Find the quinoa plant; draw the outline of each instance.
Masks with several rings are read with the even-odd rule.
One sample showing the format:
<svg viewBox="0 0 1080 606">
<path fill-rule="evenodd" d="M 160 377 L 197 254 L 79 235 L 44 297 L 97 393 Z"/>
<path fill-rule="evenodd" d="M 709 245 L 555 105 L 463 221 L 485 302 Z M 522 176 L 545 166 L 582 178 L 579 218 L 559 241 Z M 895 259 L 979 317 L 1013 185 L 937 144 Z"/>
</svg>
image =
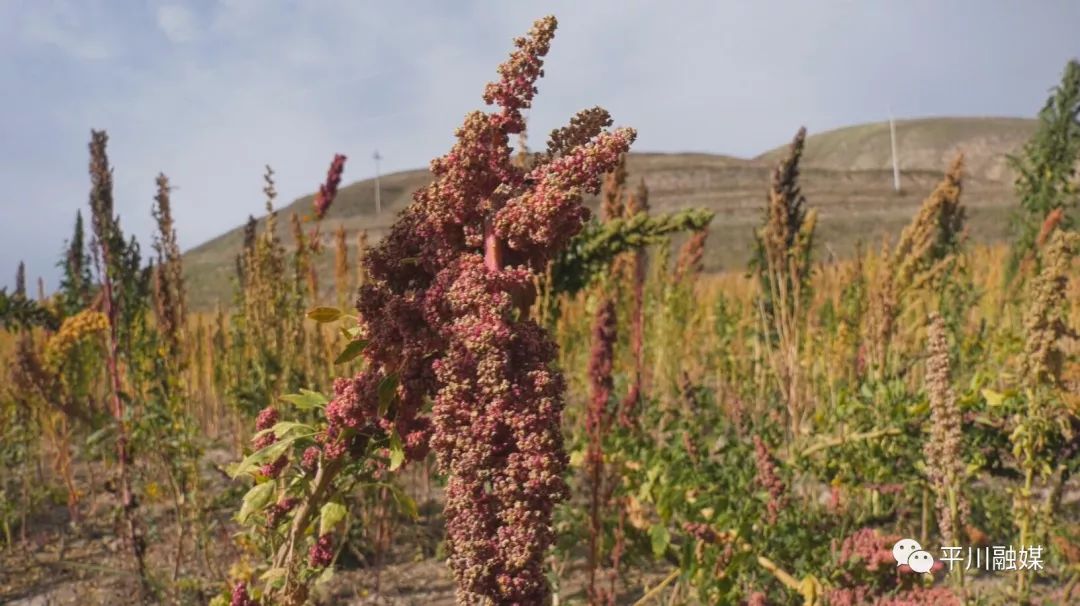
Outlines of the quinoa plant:
<svg viewBox="0 0 1080 606">
<path fill-rule="evenodd" d="M 958 155 L 951 163 L 942 180 L 931 194 L 923 202 L 918 213 L 903 231 L 893 250 L 882 252 L 883 261 L 870 290 L 869 340 L 875 373 L 878 378 L 885 378 L 892 368 L 898 320 L 916 294 L 931 289 L 942 289 L 956 263 L 966 214 L 960 199 L 963 157 Z"/>
<path fill-rule="evenodd" d="M 1055 87 L 1039 113 L 1039 124 L 1036 133 L 1025 145 L 1019 154 L 1009 157 L 1009 163 L 1015 172 L 1015 189 L 1019 198 L 1019 205 L 1011 223 L 1014 233 L 1014 244 L 1008 261 L 1007 276 L 1009 283 L 1017 274 L 1024 259 L 1033 259 L 1040 224 L 1047 215 L 1059 209 L 1065 211 L 1063 228 L 1071 228 L 1076 222 L 1078 191 L 1075 179 L 1077 162 L 1080 158 L 1080 62 L 1071 59 L 1066 65 L 1060 83 Z"/>
<path fill-rule="evenodd" d="M 762 330 L 783 408 L 793 437 L 803 433 L 808 408 L 801 362 L 805 338 L 807 306 L 809 297 L 812 246 L 817 214 L 816 210 L 806 208 L 806 202 L 798 183 L 799 165 L 805 142 L 806 130 L 801 127 L 790 145 L 788 155 L 775 167 L 768 196 L 764 225 L 756 235 L 757 245 L 752 267 L 761 284 L 759 303 Z"/>
<path fill-rule="evenodd" d="M 615 303 L 610 297 L 600 302 L 593 327 L 592 350 L 589 366 L 589 374 L 592 381 L 590 399 L 586 416 L 587 450 L 585 456 L 585 462 L 589 495 L 589 552 L 587 562 L 589 575 L 587 590 L 590 603 L 595 605 L 614 604 L 615 595 L 598 584 L 597 575 L 602 567 L 601 556 L 604 528 L 603 522 L 609 505 L 612 478 L 605 474 L 604 457 L 605 438 L 616 416 L 612 406 L 614 348 L 617 338 L 617 331 Z"/>
<path fill-rule="evenodd" d="M 158 330 L 164 342 L 165 356 L 171 360 L 183 359 L 182 347 L 184 343 L 183 331 L 186 325 L 187 304 L 183 273 L 183 266 L 172 213 L 171 194 L 172 188 L 167 177 L 163 174 L 159 174 L 156 180 L 158 190 L 153 211 L 157 226 L 153 247 L 156 253 L 154 277 L 154 299 Z"/>
<path fill-rule="evenodd" d="M 1073 260 L 1080 248 L 1080 235 L 1060 228 L 1054 231 L 1041 255 L 1041 270 L 1032 282 L 1029 302 L 1024 321 L 1026 340 L 1018 374 L 1025 390 L 1013 420 L 1010 438 L 1019 469 L 1023 475 L 1023 484 L 1015 492 L 1014 514 L 1021 546 L 1028 546 L 1045 537 L 1057 511 L 1062 487 L 1069 476 L 1071 461 L 1061 456 L 1071 452 L 1065 446 L 1074 436 L 1078 429 L 1076 413 L 1063 402 L 1062 368 L 1067 355 L 1062 342 L 1071 333 L 1064 315 L 1063 306 Z M 1018 600 L 1029 600 L 1030 584 L 1028 570 L 1017 575 Z M 1043 508 L 1035 502 L 1035 492 L 1040 481 L 1050 484 L 1047 498 Z"/>
<path fill-rule="evenodd" d="M 345 352 L 364 357 L 364 369 L 354 377 L 335 380 L 333 397 L 325 404 L 325 419 L 314 426 L 274 423 L 270 412 L 259 422 L 258 450 L 235 471 L 265 477 L 249 492 L 243 513 L 256 513 L 282 498 L 295 496 L 300 501 L 283 516 L 287 530 L 273 560 L 276 582 L 268 591 L 286 604 L 306 599 L 307 570 L 326 567 L 333 528 L 342 517 L 334 501 L 344 485 L 368 474 L 377 451 L 389 451 L 388 470 L 422 457 L 431 446 L 447 479 L 445 510 L 449 564 L 457 579 L 460 602 L 540 603 L 549 592 L 542 560 L 552 537 L 550 518 L 553 505 L 565 496 L 565 457 L 559 423 L 564 383 L 552 364 L 556 349 L 541 327 L 527 318 L 535 274 L 580 230 L 588 216 L 580 196 L 598 192 L 600 177 L 614 166 L 634 138 L 632 129 L 603 130 L 608 120 L 580 120 L 554 134 L 546 152 L 527 170 L 514 164 L 507 138 L 525 129 L 522 111 L 530 106 L 556 22 L 551 16 L 538 21 L 500 70 L 500 80 L 488 85 L 483 99 L 498 110 L 468 114 L 450 153 L 432 162 L 435 183 L 420 191 L 383 240 L 365 258 L 368 280 L 358 295 L 356 336 L 364 345 L 351 344 Z M 294 559 L 316 510 L 322 511 L 320 527 L 306 567 Z M 316 319 L 337 320 L 341 312 L 319 312 Z M 434 401 L 429 415 L 423 408 L 427 399 Z"/>
<path fill-rule="evenodd" d="M 62 312 L 65 316 L 79 312 L 90 305 L 93 290 L 91 258 L 87 250 L 83 218 L 80 210 L 76 214 L 72 237 L 66 244 L 62 259 L 59 263 L 62 273 L 60 284 L 60 303 Z"/>
<path fill-rule="evenodd" d="M 936 500 L 937 524 L 943 545 L 958 545 L 961 531 L 970 514 L 967 498 L 963 491 L 966 484 L 966 469 L 962 418 L 952 384 L 952 373 L 947 329 L 943 318 L 937 314 L 932 314 L 929 321 L 928 353 L 926 382 L 930 405 L 930 425 L 924 448 L 929 481 Z M 962 588 L 964 578 L 962 569 L 957 567 L 955 574 L 958 583 Z"/>
<path fill-rule="evenodd" d="M 628 310 L 630 319 L 629 351 L 632 357 L 633 372 L 630 385 L 621 403 L 619 411 L 619 421 L 622 426 L 628 428 L 634 424 L 635 413 L 640 404 L 643 387 L 645 322 L 644 313 L 645 282 L 647 277 L 647 266 L 648 258 L 646 250 L 639 246 L 628 260 L 626 274 L 631 282 Z M 642 181 L 636 191 L 628 195 L 624 208 L 624 217 L 629 218 L 648 214 L 648 190 Z"/>
<path fill-rule="evenodd" d="M 233 409 L 245 422 L 282 395 L 313 385 L 306 380 L 312 358 L 307 355 L 303 318 L 298 313 L 308 299 L 309 248 L 299 227 L 294 228 L 297 249 L 293 261 L 293 280 L 285 280 L 288 258 L 278 230 L 278 214 L 274 207 L 277 195 L 272 169 L 268 166 L 264 176 L 267 213 L 260 230 L 258 221 L 251 217 L 245 229 L 242 249 L 237 259 L 236 286 L 232 316 L 229 322 L 228 395 Z"/>
<path fill-rule="evenodd" d="M 126 243 L 113 210 L 112 173 L 106 153 L 107 135 L 104 131 L 93 131 L 90 146 L 90 159 L 92 223 L 101 283 L 103 311 L 108 321 L 106 361 L 111 412 L 115 426 L 115 440 L 118 500 L 124 526 L 124 535 L 145 594 L 148 589 L 148 576 L 145 560 L 146 547 L 131 478 L 131 456 L 129 442 L 129 416 L 120 363 L 121 355 L 131 359 L 134 336 L 133 326 L 140 317 L 141 311 L 137 296 L 139 278 L 135 274 L 139 268 L 138 251 L 134 243 Z"/>
<path fill-rule="evenodd" d="M 338 228 L 334 231 L 335 254 L 335 262 L 334 266 L 335 274 L 335 289 L 337 304 L 339 308 L 345 307 L 351 288 L 348 251 L 347 234 L 344 225 L 339 224 Z"/>
<path fill-rule="evenodd" d="M 191 335 L 188 329 L 187 302 L 182 260 L 172 212 L 172 188 L 164 173 L 156 177 L 157 192 L 152 212 L 157 225 L 152 246 L 156 254 L 152 268 L 153 280 L 152 296 L 156 331 L 148 344 L 158 355 L 142 356 L 151 360 L 142 367 L 152 375 L 140 423 L 147 440 L 156 446 L 148 451 L 153 453 L 171 496 L 176 529 L 171 580 L 177 582 L 184 559 L 184 548 L 190 535 L 205 543 L 199 491 L 199 463 L 202 451 L 190 401 L 194 393 L 193 385 L 186 379 L 189 375 L 187 348 L 191 347 Z"/>
</svg>

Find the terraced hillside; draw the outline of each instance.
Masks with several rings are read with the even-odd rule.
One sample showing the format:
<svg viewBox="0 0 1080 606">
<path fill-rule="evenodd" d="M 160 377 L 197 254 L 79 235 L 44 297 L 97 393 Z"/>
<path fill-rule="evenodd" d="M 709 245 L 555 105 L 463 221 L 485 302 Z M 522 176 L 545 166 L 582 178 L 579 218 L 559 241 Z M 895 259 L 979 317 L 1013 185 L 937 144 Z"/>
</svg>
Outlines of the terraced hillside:
<svg viewBox="0 0 1080 606">
<path fill-rule="evenodd" d="M 1017 151 L 1034 130 L 1035 120 L 1012 118 L 931 118 L 896 122 L 902 173 L 902 192 L 894 193 L 888 123 L 865 124 L 811 135 L 807 140 L 802 183 L 809 203 L 821 210 L 818 234 L 821 254 L 844 256 L 861 240 L 876 246 L 884 232 L 895 233 L 912 215 L 924 195 L 930 190 L 951 157 L 963 151 L 968 169 L 964 197 L 969 209 L 971 237 L 985 242 L 999 239 L 1007 233 L 1008 209 L 1014 203 L 1005 155 Z M 717 212 L 710 235 L 707 269 L 740 266 L 748 259 L 754 226 L 758 223 L 771 167 L 781 147 L 751 159 L 696 153 L 669 154 L 635 153 L 627 159 L 631 182 L 644 179 L 650 191 L 650 204 L 656 213 L 686 207 L 707 207 Z M 343 187 L 329 215 L 330 225 L 343 224 L 350 233 L 364 228 L 374 242 L 391 223 L 395 214 L 407 205 L 413 191 L 425 185 L 431 176 L 425 169 L 386 175 L 381 180 L 383 214 L 375 216 L 374 181 L 366 180 Z M 204 308 L 229 301 L 233 260 L 240 247 L 242 228 L 238 227 L 185 253 L 185 265 L 194 306 Z M 282 216 L 310 210 L 310 194 L 281 209 Z M 331 276 L 332 252 L 319 257 L 320 275 Z M 287 221 L 281 221 L 282 237 L 289 241 Z"/>
</svg>

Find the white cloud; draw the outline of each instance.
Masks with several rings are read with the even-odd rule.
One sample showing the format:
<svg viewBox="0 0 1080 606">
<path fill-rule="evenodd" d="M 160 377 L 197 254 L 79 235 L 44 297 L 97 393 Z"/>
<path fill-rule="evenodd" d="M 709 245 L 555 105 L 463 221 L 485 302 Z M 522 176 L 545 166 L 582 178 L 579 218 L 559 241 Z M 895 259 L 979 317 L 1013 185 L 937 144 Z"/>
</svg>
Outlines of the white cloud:
<svg viewBox="0 0 1080 606">
<path fill-rule="evenodd" d="M 21 24 L 20 33 L 23 39 L 33 45 L 41 45 L 52 46 L 81 61 L 102 61 L 112 58 L 116 51 L 103 34 L 87 24 L 81 7 L 77 7 L 68 2 L 57 2 L 51 4 L 46 8 L 26 12 Z"/>
<path fill-rule="evenodd" d="M 158 7 L 156 15 L 157 25 L 169 40 L 175 43 L 185 43 L 194 40 L 198 33 L 195 18 L 189 9 L 181 5 L 167 4 Z"/>
</svg>

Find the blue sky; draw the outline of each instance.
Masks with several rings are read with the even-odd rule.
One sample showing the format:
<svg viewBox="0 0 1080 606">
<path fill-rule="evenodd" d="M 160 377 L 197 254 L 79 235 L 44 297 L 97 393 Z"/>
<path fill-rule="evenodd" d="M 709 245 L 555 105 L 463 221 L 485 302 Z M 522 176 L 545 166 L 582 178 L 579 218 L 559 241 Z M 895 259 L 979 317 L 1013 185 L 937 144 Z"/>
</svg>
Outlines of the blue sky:
<svg viewBox="0 0 1080 606">
<path fill-rule="evenodd" d="M 91 127 L 108 129 L 121 223 L 149 248 L 154 177 L 163 170 L 175 184 L 174 205 L 182 247 L 192 247 L 260 212 L 263 165 L 274 166 L 283 203 L 316 188 L 335 152 L 348 154 L 345 182 L 371 177 L 373 150 L 382 152 L 384 172 L 421 167 L 446 150 L 463 115 L 481 105 L 480 94 L 517 37 L 542 13 L 554 13 L 561 21 L 529 123 L 535 137 L 560 125 L 579 109 L 601 104 L 619 123 L 639 128 L 638 151 L 701 151 L 752 156 L 786 141 L 801 123 L 813 132 L 860 122 L 931 115 L 1034 116 L 1067 59 L 1080 55 L 1080 3 L 1069 0 L 1030 2 L 960 0 L 895 2 L 846 0 L 733 2 L 380 2 L 327 0 L 0 0 L 0 251 L 0 286 L 12 284 L 16 263 L 25 258 L 31 280 L 42 274 L 51 288 L 57 282 L 55 263 L 76 211 L 87 204 L 87 144 Z"/>
</svg>

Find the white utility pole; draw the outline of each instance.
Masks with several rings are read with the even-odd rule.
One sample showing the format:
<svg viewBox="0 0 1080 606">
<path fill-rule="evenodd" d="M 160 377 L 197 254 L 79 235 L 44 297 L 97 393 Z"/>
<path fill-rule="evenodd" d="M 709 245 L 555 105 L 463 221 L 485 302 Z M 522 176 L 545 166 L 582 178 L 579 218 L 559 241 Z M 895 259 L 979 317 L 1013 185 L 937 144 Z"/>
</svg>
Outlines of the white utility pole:
<svg viewBox="0 0 1080 606">
<path fill-rule="evenodd" d="M 889 119 L 890 129 L 891 147 L 893 171 L 894 183 L 894 188 L 895 192 L 899 193 L 901 188 L 897 149 L 895 123 L 891 111 Z"/>
<path fill-rule="evenodd" d="M 373 153 L 373 157 L 375 164 L 375 198 L 376 212 L 377 216 L 381 214 L 381 193 L 380 182 L 379 163 L 382 157 L 377 150 Z"/>
</svg>

